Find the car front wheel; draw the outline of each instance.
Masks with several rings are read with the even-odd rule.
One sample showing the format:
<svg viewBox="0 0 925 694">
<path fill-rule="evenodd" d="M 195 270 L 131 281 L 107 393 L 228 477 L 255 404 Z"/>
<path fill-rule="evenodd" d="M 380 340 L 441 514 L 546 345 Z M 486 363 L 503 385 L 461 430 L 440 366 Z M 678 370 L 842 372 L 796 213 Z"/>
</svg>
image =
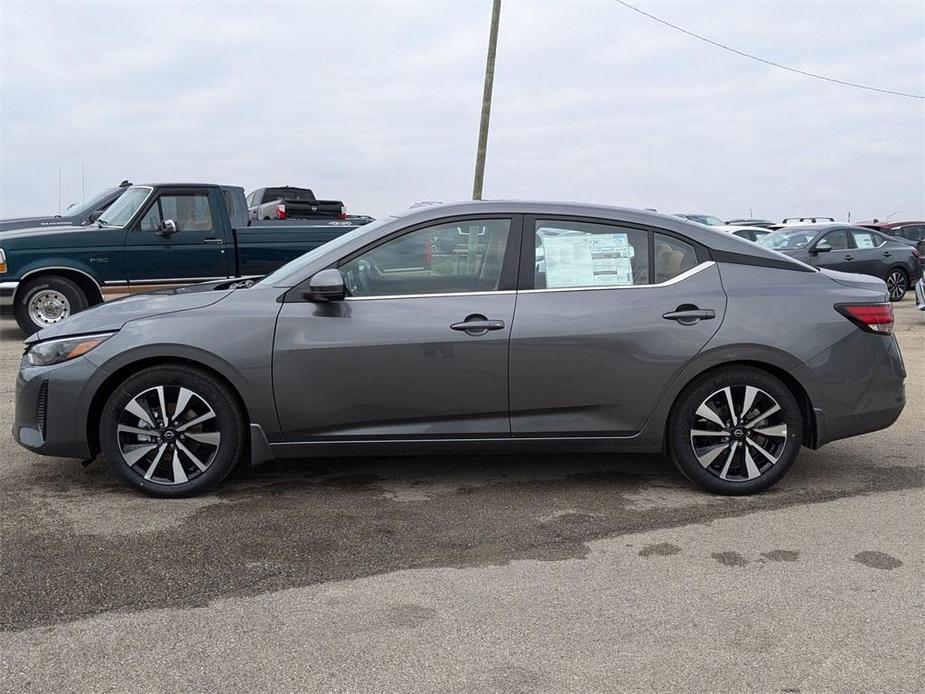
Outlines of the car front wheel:
<svg viewBox="0 0 925 694">
<path fill-rule="evenodd" d="M 668 446 L 671 457 L 683 474 L 700 487 L 718 494 L 743 495 L 764 491 L 780 480 L 795 461 L 802 442 L 802 418 L 798 402 L 792 393 L 779 379 L 764 371 L 750 367 L 730 367 L 708 373 L 692 382 L 679 396 L 669 421 Z"/>
<path fill-rule="evenodd" d="M 128 378 L 116 388 L 105 404 L 100 424 L 100 442 L 103 454 L 113 471 L 131 486 L 150 495 L 164 497 L 191 496 L 209 490 L 223 481 L 245 454 L 245 419 L 240 405 L 228 386 L 211 374 L 195 368 L 178 365 L 164 365 L 147 368 Z"/>
</svg>

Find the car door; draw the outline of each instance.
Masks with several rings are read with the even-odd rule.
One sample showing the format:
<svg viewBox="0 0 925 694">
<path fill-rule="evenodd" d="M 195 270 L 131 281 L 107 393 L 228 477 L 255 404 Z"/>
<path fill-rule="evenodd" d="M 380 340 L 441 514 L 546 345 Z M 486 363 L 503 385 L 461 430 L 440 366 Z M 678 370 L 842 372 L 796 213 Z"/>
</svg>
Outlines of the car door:
<svg viewBox="0 0 925 694">
<path fill-rule="evenodd" d="M 521 279 L 510 349 L 510 399 L 512 432 L 516 436 L 591 434 L 621 436 L 640 432 L 664 391 L 687 362 L 709 341 L 723 320 L 726 303 L 718 269 L 702 249 L 668 232 L 604 221 L 529 217 L 525 218 Z"/>
<path fill-rule="evenodd" d="M 460 436 L 511 436 L 508 415 L 508 345 L 515 304 L 515 277 L 520 238 L 520 217 L 506 216 L 466 218 L 411 227 L 337 262 L 348 289 L 347 300 L 325 304 L 306 302 L 297 288 L 290 291 L 279 313 L 274 350 L 273 379 L 280 425 L 289 441 L 350 440 Z M 455 240 L 435 252 L 431 243 L 434 235 Z"/>
<path fill-rule="evenodd" d="M 851 267 L 853 272 L 881 277 L 885 277 L 890 264 L 891 251 L 885 248 L 886 239 L 873 231 L 862 229 L 851 229 L 848 236 L 852 246 L 851 254 Z"/>
<path fill-rule="evenodd" d="M 225 204 L 218 188 L 184 188 L 163 188 L 146 204 L 130 227 L 126 236 L 126 270 L 130 284 L 147 285 L 159 283 L 189 282 L 228 277 L 233 265 L 234 246 L 229 243 L 226 253 L 226 240 L 229 236 L 222 210 Z M 170 220 L 176 226 L 176 232 L 165 228 Z"/>
<path fill-rule="evenodd" d="M 858 272 L 853 265 L 854 257 L 848 235 L 847 230 L 843 229 L 837 229 L 828 232 L 815 242 L 814 246 L 818 248 L 819 244 L 828 244 L 830 251 L 818 251 L 811 254 L 811 264 L 818 267 L 833 270 L 849 272 Z"/>
</svg>

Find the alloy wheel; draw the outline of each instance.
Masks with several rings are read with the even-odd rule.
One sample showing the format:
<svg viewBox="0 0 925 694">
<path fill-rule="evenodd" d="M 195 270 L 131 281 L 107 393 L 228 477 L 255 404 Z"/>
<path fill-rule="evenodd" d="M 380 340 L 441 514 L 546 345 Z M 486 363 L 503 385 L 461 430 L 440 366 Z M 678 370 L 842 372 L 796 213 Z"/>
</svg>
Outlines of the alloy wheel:
<svg viewBox="0 0 925 694">
<path fill-rule="evenodd" d="M 70 302 L 65 295 L 58 291 L 50 289 L 45 289 L 35 293 L 29 300 L 28 309 L 29 315 L 34 324 L 41 326 L 47 326 L 58 322 L 69 316 L 71 312 Z"/>
<path fill-rule="evenodd" d="M 216 458 L 221 440 L 216 413 L 210 404 L 201 396 L 188 388 L 175 385 L 160 385 L 148 389 L 131 399 L 120 414 L 117 426 L 117 440 L 124 462 L 146 480 L 163 485 L 184 484 L 204 473 Z"/>
<path fill-rule="evenodd" d="M 905 275 L 901 270 L 893 270 L 887 277 L 886 282 L 890 299 L 894 301 L 900 300 L 905 294 L 907 290 L 907 283 Z"/>
<path fill-rule="evenodd" d="M 732 482 L 744 482 L 756 479 L 772 468 L 781 458 L 787 445 L 787 429 L 785 413 L 777 401 L 764 390 L 750 385 L 728 386 L 716 391 L 704 400 L 696 410 L 690 431 L 690 441 L 694 455 L 704 469 L 722 480 Z"/>
</svg>

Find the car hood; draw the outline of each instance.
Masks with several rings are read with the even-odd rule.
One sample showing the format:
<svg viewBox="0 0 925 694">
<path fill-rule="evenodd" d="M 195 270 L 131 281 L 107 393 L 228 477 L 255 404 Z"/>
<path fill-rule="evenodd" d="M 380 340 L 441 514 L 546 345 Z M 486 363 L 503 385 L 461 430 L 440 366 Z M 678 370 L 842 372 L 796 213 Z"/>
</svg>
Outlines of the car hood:
<svg viewBox="0 0 925 694">
<path fill-rule="evenodd" d="M 72 219 L 60 219 L 53 223 L 47 223 L 43 222 L 44 225 L 39 225 L 5 228 L 0 228 L 0 243 L 10 240 L 32 238 L 55 234 L 64 234 L 82 232 L 87 232 L 88 226 L 74 224 Z"/>
<path fill-rule="evenodd" d="M 44 216 L 42 217 L 32 217 L 8 219 L 0 220 L 0 233 L 7 231 L 14 230 L 32 228 L 44 229 L 49 227 L 59 229 L 63 226 L 69 226 L 73 225 L 75 221 L 73 217 Z"/>
<path fill-rule="evenodd" d="M 207 307 L 227 297 L 241 281 L 228 279 L 154 291 L 128 296 L 95 306 L 40 331 L 26 339 L 26 343 L 67 336 L 119 330 L 129 321 L 158 315 Z"/>
</svg>

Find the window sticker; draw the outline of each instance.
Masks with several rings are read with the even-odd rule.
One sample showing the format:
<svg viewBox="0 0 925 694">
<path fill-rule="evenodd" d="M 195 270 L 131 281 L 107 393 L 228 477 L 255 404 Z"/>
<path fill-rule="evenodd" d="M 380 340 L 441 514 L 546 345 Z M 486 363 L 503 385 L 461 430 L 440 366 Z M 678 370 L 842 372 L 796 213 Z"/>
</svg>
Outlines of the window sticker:
<svg viewBox="0 0 925 694">
<path fill-rule="evenodd" d="M 537 253 L 537 270 L 542 271 L 545 264 L 546 287 L 609 286 L 633 285 L 632 261 L 633 251 L 626 233 L 590 234 L 572 231 L 543 228 L 537 232 L 541 242 L 541 253 Z"/>
<path fill-rule="evenodd" d="M 873 248 L 874 246 L 872 235 L 868 234 L 857 234 L 854 238 L 857 245 L 859 249 Z"/>
</svg>

